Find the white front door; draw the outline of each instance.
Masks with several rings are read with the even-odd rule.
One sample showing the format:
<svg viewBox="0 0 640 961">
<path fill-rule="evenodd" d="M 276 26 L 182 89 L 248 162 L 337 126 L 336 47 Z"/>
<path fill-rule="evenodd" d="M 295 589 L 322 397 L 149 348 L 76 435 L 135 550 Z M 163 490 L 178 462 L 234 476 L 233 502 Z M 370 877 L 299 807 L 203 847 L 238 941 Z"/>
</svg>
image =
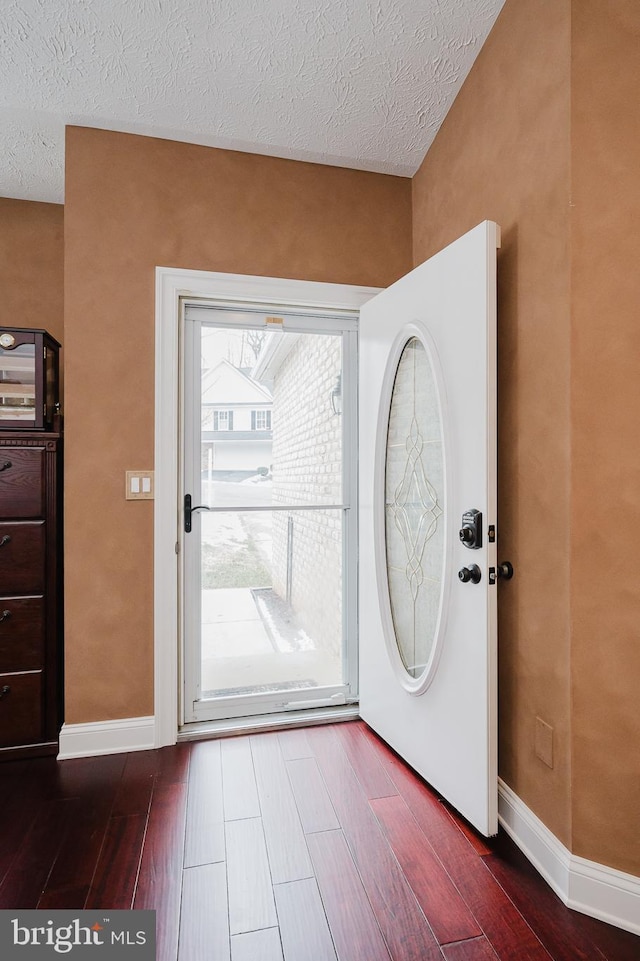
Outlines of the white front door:
<svg viewBox="0 0 640 961">
<path fill-rule="evenodd" d="M 496 253 L 500 230 L 493 222 L 484 222 L 365 304 L 360 313 L 360 716 L 481 832 L 488 836 L 497 832 L 497 781 L 496 480 Z"/>
</svg>

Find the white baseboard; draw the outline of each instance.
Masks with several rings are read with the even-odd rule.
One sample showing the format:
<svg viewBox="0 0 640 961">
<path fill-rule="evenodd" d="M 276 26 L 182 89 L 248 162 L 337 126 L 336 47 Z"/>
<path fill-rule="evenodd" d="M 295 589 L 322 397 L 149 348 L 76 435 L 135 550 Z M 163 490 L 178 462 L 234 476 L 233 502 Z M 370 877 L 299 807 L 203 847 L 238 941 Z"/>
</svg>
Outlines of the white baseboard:
<svg viewBox="0 0 640 961">
<path fill-rule="evenodd" d="M 155 719 L 152 715 L 132 718 L 77 724 L 64 724 L 61 730 L 58 759 L 68 759 L 151 749 L 155 748 Z"/>
<path fill-rule="evenodd" d="M 499 779 L 499 821 L 505 830 L 565 904 L 570 908 L 636 934 L 640 934 L 640 878 L 573 855 L 503 781 Z"/>
</svg>

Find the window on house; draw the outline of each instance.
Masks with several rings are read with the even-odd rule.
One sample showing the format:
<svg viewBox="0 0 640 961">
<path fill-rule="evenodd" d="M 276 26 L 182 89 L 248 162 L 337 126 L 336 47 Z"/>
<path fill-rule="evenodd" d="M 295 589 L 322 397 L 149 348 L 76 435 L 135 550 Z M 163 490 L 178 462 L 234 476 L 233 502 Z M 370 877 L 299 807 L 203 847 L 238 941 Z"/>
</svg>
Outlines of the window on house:
<svg viewBox="0 0 640 961">
<path fill-rule="evenodd" d="M 213 418 L 214 425 L 213 427 L 214 431 L 233 431 L 233 411 L 229 410 L 221 410 L 219 411 L 214 411 Z"/>
<path fill-rule="evenodd" d="M 271 410 L 253 410 L 251 413 L 251 430 L 271 430 Z"/>
</svg>

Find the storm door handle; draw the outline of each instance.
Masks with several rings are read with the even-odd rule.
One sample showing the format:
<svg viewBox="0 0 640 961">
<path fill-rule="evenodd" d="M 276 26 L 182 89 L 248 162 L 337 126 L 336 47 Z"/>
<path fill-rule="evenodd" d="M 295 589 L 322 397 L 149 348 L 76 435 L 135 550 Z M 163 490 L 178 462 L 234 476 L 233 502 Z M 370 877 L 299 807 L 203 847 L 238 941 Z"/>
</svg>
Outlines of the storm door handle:
<svg viewBox="0 0 640 961">
<path fill-rule="evenodd" d="M 192 506 L 192 498 L 190 494 L 186 494 L 184 497 L 184 529 L 185 533 L 190 533 L 192 530 L 192 513 L 199 510 L 210 510 L 211 508 L 206 505 L 202 505 Z"/>
</svg>

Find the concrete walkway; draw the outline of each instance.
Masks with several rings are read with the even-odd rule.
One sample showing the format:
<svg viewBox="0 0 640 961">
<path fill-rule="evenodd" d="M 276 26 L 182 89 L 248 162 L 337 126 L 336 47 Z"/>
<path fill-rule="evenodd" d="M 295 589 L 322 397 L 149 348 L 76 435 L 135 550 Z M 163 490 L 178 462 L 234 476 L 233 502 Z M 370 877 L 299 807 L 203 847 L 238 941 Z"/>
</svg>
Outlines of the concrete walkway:
<svg viewBox="0 0 640 961">
<path fill-rule="evenodd" d="M 202 591 L 202 671 L 201 680 L 203 692 L 230 692 L 237 690 L 275 688 L 282 685 L 288 688 L 299 683 L 305 687 L 333 685 L 343 682 L 340 659 L 319 649 L 311 642 L 308 650 L 278 650 L 264 625 L 250 588 L 230 588 Z"/>
</svg>

